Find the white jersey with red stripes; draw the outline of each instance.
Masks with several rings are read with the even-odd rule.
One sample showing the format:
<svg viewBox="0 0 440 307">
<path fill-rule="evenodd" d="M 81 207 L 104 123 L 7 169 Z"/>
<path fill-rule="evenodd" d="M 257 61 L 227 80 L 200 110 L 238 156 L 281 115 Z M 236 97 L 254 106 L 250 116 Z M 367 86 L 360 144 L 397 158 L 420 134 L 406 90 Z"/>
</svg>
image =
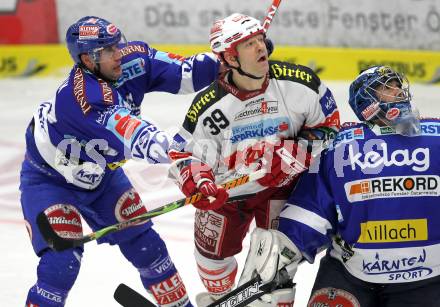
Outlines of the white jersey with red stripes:
<svg viewBox="0 0 440 307">
<path fill-rule="evenodd" d="M 203 161 L 212 167 L 218 182 L 222 182 L 236 178 L 255 170 L 262 153 L 255 144 L 270 140 L 271 144 L 283 139 L 294 139 L 299 136 L 308 139 L 315 139 L 324 140 L 332 137 L 339 128 L 339 114 L 333 94 L 310 68 L 283 62 L 270 61 L 270 70 L 261 89 L 254 91 L 241 91 L 233 84 L 231 72 L 227 72 L 196 96 L 187 112 L 181 129 L 174 137 L 170 153 L 185 152 Z M 253 182 L 229 191 L 231 196 L 253 194 L 264 189 L 258 182 Z M 175 155 L 181 157 L 179 153 Z"/>
</svg>

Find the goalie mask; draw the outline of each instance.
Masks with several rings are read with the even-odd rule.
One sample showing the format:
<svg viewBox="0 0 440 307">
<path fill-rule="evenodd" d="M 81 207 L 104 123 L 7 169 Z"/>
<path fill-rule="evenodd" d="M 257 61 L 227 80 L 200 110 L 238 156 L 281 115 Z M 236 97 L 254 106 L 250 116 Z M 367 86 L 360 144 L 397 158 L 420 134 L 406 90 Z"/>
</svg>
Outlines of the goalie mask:
<svg viewBox="0 0 440 307">
<path fill-rule="evenodd" d="M 392 128 L 399 134 L 407 136 L 414 136 L 420 134 L 420 125 L 418 113 L 417 109 L 410 103 L 412 98 L 409 89 L 409 83 L 406 77 L 402 74 L 398 73 L 389 67 L 383 66 L 376 66 L 363 71 L 350 86 L 349 95 L 349 103 L 355 114 L 361 121 L 365 121 L 382 126 L 388 126 Z"/>
</svg>

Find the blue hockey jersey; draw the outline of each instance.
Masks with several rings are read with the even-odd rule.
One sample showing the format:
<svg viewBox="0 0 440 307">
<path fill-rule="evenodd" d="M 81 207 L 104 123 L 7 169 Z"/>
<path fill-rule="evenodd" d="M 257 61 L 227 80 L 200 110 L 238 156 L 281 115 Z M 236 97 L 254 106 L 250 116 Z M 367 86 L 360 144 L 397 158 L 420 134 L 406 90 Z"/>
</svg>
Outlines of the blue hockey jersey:
<svg viewBox="0 0 440 307">
<path fill-rule="evenodd" d="M 133 41 L 121 48 L 122 58 L 122 75 L 118 81 L 111 83 L 103 80 L 75 64 L 67 78 L 58 89 L 54 98 L 40 105 L 26 134 L 27 146 L 27 158 L 35 168 L 49 176 L 85 189 L 93 189 L 97 187 L 106 174 L 122 165 L 126 159 L 132 158 L 145 160 L 151 163 L 167 162 L 168 138 L 165 133 L 149 122 L 140 118 L 140 107 L 146 92 L 159 91 L 181 94 L 197 91 L 210 84 L 217 77 L 219 64 L 215 56 L 211 54 L 201 54 L 188 58 L 184 58 L 150 48 L 145 42 Z"/>
<path fill-rule="evenodd" d="M 329 246 L 329 252 L 331 256 L 340 260 L 352 275 L 364 281 L 378 283 L 396 283 L 417 281 L 440 275 L 440 158 L 440 119 L 426 119 L 421 121 L 422 135 L 415 137 L 407 137 L 396 134 L 391 128 L 357 124 L 346 127 L 340 131 L 332 147 L 326 151 L 308 173 L 304 174 L 288 201 L 280 216 L 280 231 L 287 234 L 308 261 L 312 262 L 316 254 L 321 248 Z"/>
</svg>

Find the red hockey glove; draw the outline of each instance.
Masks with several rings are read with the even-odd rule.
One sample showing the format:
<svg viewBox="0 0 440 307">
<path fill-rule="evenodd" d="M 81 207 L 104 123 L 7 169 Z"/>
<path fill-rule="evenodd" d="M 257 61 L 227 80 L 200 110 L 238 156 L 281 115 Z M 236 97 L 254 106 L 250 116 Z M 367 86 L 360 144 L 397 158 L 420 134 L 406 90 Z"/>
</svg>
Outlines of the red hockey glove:
<svg viewBox="0 0 440 307">
<path fill-rule="evenodd" d="M 222 187 L 216 185 L 214 181 L 215 179 L 211 168 L 206 164 L 199 162 L 194 162 L 181 169 L 180 174 L 180 179 L 181 191 L 188 197 L 197 193 L 200 192 L 204 195 L 199 201 L 193 203 L 194 207 L 203 210 L 214 210 L 219 208 L 225 204 L 229 196 L 227 191 Z"/>
<path fill-rule="evenodd" d="M 307 141 L 282 140 L 276 144 L 266 143 L 263 156 L 261 160 L 261 169 L 266 169 L 266 175 L 257 181 L 262 185 L 268 187 L 278 187 L 285 186 L 291 183 L 299 174 L 308 169 L 310 165 L 312 156 L 311 151 L 308 147 Z"/>
</svg>

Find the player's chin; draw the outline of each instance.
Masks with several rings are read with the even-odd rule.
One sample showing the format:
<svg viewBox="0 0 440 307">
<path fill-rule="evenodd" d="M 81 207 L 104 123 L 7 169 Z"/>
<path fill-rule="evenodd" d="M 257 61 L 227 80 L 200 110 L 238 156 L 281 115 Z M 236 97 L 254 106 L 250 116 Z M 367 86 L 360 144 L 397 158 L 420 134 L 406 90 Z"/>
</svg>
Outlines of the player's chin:
<svg viewBox="0 0 440 307">
<path fill-rule="evenodd" d="M 259 60 L 258 61 L 259 70 L 263 73 L 261 74 L 266 74 L 269 70 L 269 63 L 267 57 L 264 58 Z"/>
<path fill-rule="evenodd" d="M 122 70 L 121 66 L 117 66 L 119 67 L 114 68 L 112 72 L 113 78 L 114 80 L 118 80 L 121 76 L 122 74 Z"/>
</svg>

